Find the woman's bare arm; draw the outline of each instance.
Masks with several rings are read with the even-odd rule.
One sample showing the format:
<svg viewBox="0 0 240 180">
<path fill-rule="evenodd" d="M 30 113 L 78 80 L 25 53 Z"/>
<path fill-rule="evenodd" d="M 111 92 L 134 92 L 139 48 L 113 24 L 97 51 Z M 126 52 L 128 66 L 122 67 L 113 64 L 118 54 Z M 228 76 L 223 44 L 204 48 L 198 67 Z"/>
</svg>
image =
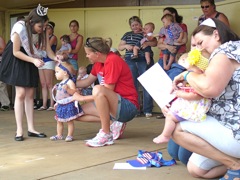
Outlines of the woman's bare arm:
<svg viewBox="0 0 240 180">
<path fill-rule="evenodd" d="M 40 67 L 45 64 L 44 63 L 41 59 L 34 58 L 25 54 L 24 53 L 20 51 L 21 43 L 21 41 L 19 35 L 16 33 L 15 32 L 12 36 L 13 46 L 13 55 L 18 58 L 24 61 L 32 63 L 37 67 Z"/>
<path fill-rule="evenodd" d="M 126 41 L 121 40 L 118 46 L 118 50 L 121 51 L 125 50 L 126 48 L 128 51 L 132 51 L 134 46 L 126 44 Z"/>
<path fill-rule="evenodd" d="M 186 100 L 192 101 L 193 100 L 199 100 L 203 98 L 203 97 L 196 93 L 190 92 L 186 92 L 182 90 L 177 90 L 176 92 L 176 96 L 182 98 Z"/>
<path fill-rule="evenodd" d="M 223 54 L 216 54 L 210 62 L 208 67 L 205 72 L 201 74 L 195 73 L 192 72 L 188 74 L 187 79 L 187 80 L 191 87 L 193 87 L 195 91 L 204 97 L 209 98 L 211 98 L 219 96 L 223 91 L 229 82 L 235 69 L 239 67 L 240 65 L 234 61 L 227 58 L 227 56 Z M 184 76 L 187 72 L 184 72 L 174 78 L 173 85 L 176 87 L 177 84 L 184 81 Z"/>
<path fill-rule="evenodd" d="M 142 47 L 143 49 L 147 47 L 147 46 L 156 47 L 158 42 L 157 43 L 157 39 L 156 38 L 152 38 L 154 39 L 150 41 L 145 41 L 142 45 Z"/>
<path fill-rule="evenodd" d="M 89 87 L 89 86 L 97 80 L 97 77 L 91 74 L 89 74 L 89 75 L 86 79 L 80 80 L 79 79 L 76 83 L 76 87 L 83 88 Z"/>
<path fill-rule="evenodd" d="M 159 38 L 157 44 L 158 49 L 163 50 L 167 49 L 172 53 L 176 53 L 176 47 L 175 46 L 171 46 L 164 43 L 164 39 L 163 38 Z"/>
</svg>

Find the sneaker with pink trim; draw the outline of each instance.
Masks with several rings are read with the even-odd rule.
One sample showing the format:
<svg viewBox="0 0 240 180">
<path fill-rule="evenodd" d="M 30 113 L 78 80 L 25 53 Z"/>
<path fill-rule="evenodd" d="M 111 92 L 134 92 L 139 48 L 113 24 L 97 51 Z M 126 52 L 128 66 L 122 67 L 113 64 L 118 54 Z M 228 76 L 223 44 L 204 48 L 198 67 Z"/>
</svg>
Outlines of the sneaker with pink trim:
<svg viewBox="0 0 240 180">
<path fill-rule="evenodd" d="M 100 129 L 97 135 L 92 139 L 87 141 L 86 144 L 87 146 L 94 147 L 101 147 L 107 145 L 112 145 L 114 143 L 113 138 L 113 137 L 112 133 L 108 134 L 107 134 L 101 129 Z"/>
<path fill-rule="evenodd" d="M 113 136 L 113 140 L 117 140 L 117 139 L 121 138 L 124 132 L 124 130 L 126 127 L 126 123 L 124 123 L 117 121 L 113 121 L 113 122 L 110 127 L 110 129 L 112 132 Z"/>
</svg>

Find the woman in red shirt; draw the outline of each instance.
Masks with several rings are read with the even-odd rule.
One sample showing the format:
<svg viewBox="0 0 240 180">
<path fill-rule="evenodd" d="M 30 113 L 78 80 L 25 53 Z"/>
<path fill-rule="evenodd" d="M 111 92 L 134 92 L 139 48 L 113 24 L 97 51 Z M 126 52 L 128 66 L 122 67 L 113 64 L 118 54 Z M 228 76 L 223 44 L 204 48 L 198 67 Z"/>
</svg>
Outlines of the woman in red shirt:
<svg viewBox="0 0 240 180">
<path fill-rule="evenodd" d="M 119 138 L 122 134 L 127 122 L 133 119 L 137 114 L 139 108 L 138 101 L 138 95 L 133 82 L 132 74 L 126 62 L 121 57 L 110 51 L 109 43 L 111 38 L 105 39 L 98 37 L 93 38 L 88 38 L 84 47 L 87 57 L 94 65 L 89 76 L 86 79 L 77 81 L 77 87 L 86 88 L 98 79 L 100 84 L 93 87 L 92 95 L 87 96 L 83 96 L 75 92 L 73 96 L 75 100 L 87 102 L 81 106 L 85 114 L 76 120 L 82 121 L 95 122 L 101 122 L 101 128 L 96 137 L 86 142 L 86 145 L 93 147 L 98 147 L 113 144 L 113 140 Z"/>
</svg>

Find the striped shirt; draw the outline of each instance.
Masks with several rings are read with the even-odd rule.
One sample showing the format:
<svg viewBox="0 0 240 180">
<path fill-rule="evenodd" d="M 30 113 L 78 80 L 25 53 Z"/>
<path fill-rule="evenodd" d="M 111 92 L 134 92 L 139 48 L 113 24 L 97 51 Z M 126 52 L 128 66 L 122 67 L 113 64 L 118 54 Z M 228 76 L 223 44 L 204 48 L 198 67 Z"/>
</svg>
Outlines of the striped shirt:
<svg viewBox="0 0 240 180">
<path fill-rule="evenodd" d="M 135 33 L 132 31 L 128 32 L 126 32 L 121 39 L 122 40 L 126 42 L 126 44 L 134 46 L 138 43 L 144 38 L 143 33 Z M 131 56 L 133 53 L 133 51 L 128 51 L 126 48 L 125 55 L 126 57 Z M 144 52 L 140 50 L 138 52 L 138 56 L 144 56 Z"/>
</svg>

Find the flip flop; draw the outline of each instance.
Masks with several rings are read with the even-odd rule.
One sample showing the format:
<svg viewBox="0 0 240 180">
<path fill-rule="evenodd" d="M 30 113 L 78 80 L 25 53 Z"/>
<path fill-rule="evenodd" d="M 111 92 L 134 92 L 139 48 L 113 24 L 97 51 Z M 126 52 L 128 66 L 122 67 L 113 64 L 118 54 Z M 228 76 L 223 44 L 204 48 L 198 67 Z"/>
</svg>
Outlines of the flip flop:
<svg viewBox="0 0 240 180">
<path fill-rule="evenodd" d="M 46 110 L 49 111 L 54 111 L 54 107 L 51 107 L 51 106 Z"/>
<path fill-rule="evenodd" d="M 42 106 L 37 110 L 40 111 L 47 110 L 47 108 L 43 106 Z"/>
<path fill-rule="evenodd" d="M 240 179 L 240 170 L 228 170 L 226 174 L 225 173 L 224 177 L 223 177 L 218 180 L 229 180 Z"/>
</svg>

